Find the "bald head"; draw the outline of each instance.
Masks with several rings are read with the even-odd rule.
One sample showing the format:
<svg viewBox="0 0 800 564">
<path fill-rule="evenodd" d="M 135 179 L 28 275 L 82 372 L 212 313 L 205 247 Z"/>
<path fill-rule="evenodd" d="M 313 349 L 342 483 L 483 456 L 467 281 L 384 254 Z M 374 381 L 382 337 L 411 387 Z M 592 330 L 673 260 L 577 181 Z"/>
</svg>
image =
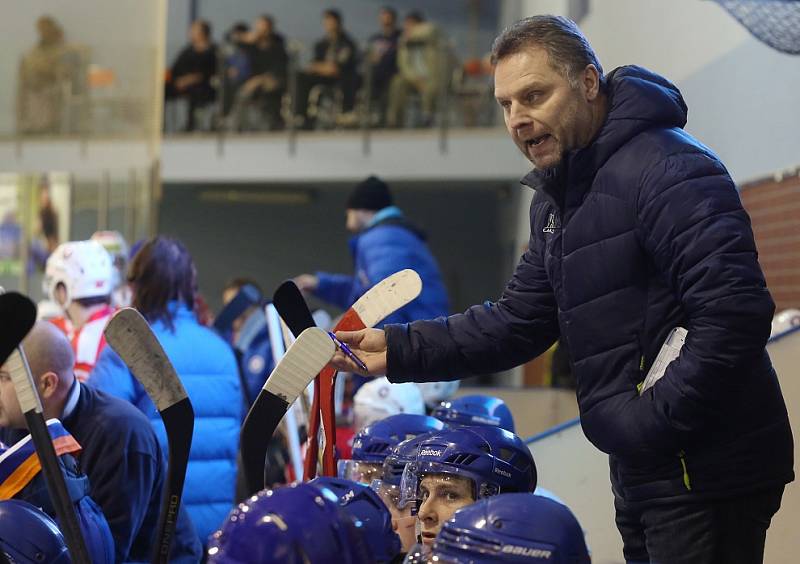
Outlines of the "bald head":
<svg viewBox="0 0 800 564">
<path fill-rule="evenodd" d="M 59 386 L 69 389 L 74 379 L 74 355 L 70 344 L 65 335 L 54 325 L 45 321 L 37 321 L 33 328 L 25 338 L 22 344 L 35 380 L 39 381 L 44 374 L 51 372 L 58 376 Z"/>
</svg>

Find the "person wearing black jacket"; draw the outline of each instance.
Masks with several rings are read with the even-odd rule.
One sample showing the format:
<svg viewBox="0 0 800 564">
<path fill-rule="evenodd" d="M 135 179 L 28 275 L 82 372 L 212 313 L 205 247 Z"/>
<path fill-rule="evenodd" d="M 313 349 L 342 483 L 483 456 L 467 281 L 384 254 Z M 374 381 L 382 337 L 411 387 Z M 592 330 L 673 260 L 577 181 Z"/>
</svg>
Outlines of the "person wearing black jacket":
<svg viewBox="0 0 800 564">
<path fill-rule="evenodd" d="M 784 399 L 766 348 L 775 307 L 760 267 L 751 225 L 732 180 L 717 155 L 684 131 L 688 109 L 678 89 L 666 79 L 642 67 L 624 66 L 605 75 L 594 51 L 575 23 L 559 16 L 533 16 L 511 25 L 497 38 L 493 47 L 495 90 L 511 138 L 535 168 L 522 182 L 536 191 L 530 210 L 531 242 L 500 298 L 449 317 L 339 335 L 367 365 L 370 374 L 386 374 L 391 382 L 449 378 L 508 369 L 545 352 L 559 336 L 568 344 L 584 434 L 599 450 L 608 453 L 617 524 L 628 562 L 753 564 L 763 561 L 766 531 L 781 502 L 785 484 L 793 480 L 793 439 Z M 644 381 L 668 335 L 678 326 L 688 331 L 682 349 L 651 386 Z M 359 370 L 339 353 L 333 363 L 340 369 Z"/>
<path fill-rule="evenodd" d="M 342 111 L 346 113 L 353 111 L 359 80 L 357 71 L 358 55 L 355 43 L 343 28 L 341 15 L 337 10 L 329 9 L 323 12 L 323 25 L 326 35 L 315 44 L 314 49 L 313 61 L 305 71 L 298 74 L 296 108 L 295 112 L 304 119 L 303 126 L 309 129 L 313 128 L 313 120 L 309 120 L 309 93 L 315 85 L 335 86 L 341 89 L 342 97 Z"/>
<path fill-rule="evenodd" d="M 189 33 L 189 43 L 179 54 L 170 69 L 169 79 L 166 85 L 165 96 L 167 100 L 177 98 L 187 98 L 189 105 L 188 119 L 185 127 L 186 131 L 193 131 L 195 127 L 195 111 L 212 103 L 216 100 L 216 91 L 212 83 L 217 71 L 217 49 L 211 38 L 211 28 L 209 23 L 203 20 L 197 20 L 192 23 Z"/>
<path fill-rule="evenodd" d="M 147 561 L 151 558 L 161 504 L 162 491 L 166 476 L 166 461 L 152 427 L 146 417 L 129 403 L 113 397 L 78 382 L 73 373 L 74 358 L 71 347 L 65 336 L 53 324 L 39 321 L 23 342 L 34 378 L 37 383 L 46 418 L 58 418 L 82 448 L 79 459 L 79 470 L 88 476 L 90 496 L 102 509 L 114 540 L 116 562 Z M 202 556 L 202 548 L 193 526 L 185 511 L 180 510 L 170 561 L 188 564 L 199 562 Z M 19 424 L 5 419 L 13 419 L 10 399 L 3 392 L 0 396 L 0 424 L 0 441 L 12 445 L 26 433 Z"/>
<path fill-rule="evenodd" d="M 243 113 L 248 104 L 259 104 L 268 121 L 270 129 L 280 129 L 284 126 L 281 114 L 281 101 L 287 87 L 288 57 L 283 36 L 275 31 L 273 18 L 266 14 L 258 17 L 255 22 L 252 33 L 238 33 L 233 38 L 246 55 L 249 63 L 250 75 L 238 89 L 232 112 L 232 128 L 238 129 L 242 128 Z"/>
</svg>

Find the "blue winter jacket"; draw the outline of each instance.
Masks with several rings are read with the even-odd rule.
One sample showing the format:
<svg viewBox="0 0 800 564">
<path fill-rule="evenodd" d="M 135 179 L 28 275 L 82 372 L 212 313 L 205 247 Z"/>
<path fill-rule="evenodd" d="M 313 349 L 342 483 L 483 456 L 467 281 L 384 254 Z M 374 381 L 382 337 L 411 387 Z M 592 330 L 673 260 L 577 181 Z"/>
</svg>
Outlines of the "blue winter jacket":
<svg viewBox="0 0 800 564">
<path fill-rule="evenodd" d="M 407 222 L 399 209 L 393 206 L 379 211 L 365 229 L 349 241 L 356 269 L 354 276 L 316 272 L 320 282 L 315 294 L 320 299 L 346 310 L 370 288 L 388 276 L 406 268 L 414 269 L 422 279 L 422 292 L 416 299 L 385 319 L 382 323 L 400 323 L 446 315 L 450 312 L 447 293 L 436 261 L 425 243 L 423 235 Z"/>
<path fill-rule="evenodd" d="M 774 306 L 760 269 L 750 223 L 731 178 L 715 154 L 682 130 L 688 110 L 677 88 L 663 78 L 639 67 L 623 67 L 608 75 L 609 114 L 603 126 L 588 147 L 568 153 L 558 171 L 530 173 L 523 182 L 537 191 L 530 210 L 531 240 L 501 298 L 445 319 L 388 326 L 388 379 L 401 383 L 420 373 L 453 378 L 514 367 L 544 352 L 560 335 L 569 345 L 583 429 L 590 441 L 610 456 L 613 491 L 626 502 L 730 496 L 793 480 L 793 442 L 782 394 L 765 348 Z M 678 325 L 688 329 L 688 336 L 678 359 L 670 364 L 663 378 L 641 396 L 638 389 L 670 330 Z"/>
<path fill-rule="evenodd" d="M 236 460 L 242 409 L 242 395 L 236 362 L 231 348 L 214 332 L 198 323 L 193 312 L 174 301 L 169 307 L 174 316 L 172 332 L 161 320 L 152 324 L 152 328 L 184 385 L 195 412 L 194 432 L 182 503 L 187 509 L 200 539 L 205 541 L 211 533 L 218 529 L 233 505 L 236 473 Z M 149 418 L 165 453 L 167 448 L 166 434 L 160 416 L 144 390 L 111 347 L 106 347 L 100 355 L 91 376 L 90 382 L 94 387 L 131 402 Z"/>
</svg>

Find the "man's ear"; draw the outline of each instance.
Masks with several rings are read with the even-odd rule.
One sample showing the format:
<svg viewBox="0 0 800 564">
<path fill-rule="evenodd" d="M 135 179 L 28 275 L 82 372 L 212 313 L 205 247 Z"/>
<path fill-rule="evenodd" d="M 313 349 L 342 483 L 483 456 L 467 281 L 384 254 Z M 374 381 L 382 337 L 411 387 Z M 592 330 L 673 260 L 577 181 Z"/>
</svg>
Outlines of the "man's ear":
<svg viewBox="0 0 800 564">
<path fill-rule="evenodd" d="M 598 96 L 600 89 L 600 75 L 598 69 L 592 64 L 588 64 L 581 73 L 581 84 L 587 101 L 594 101 Z"/>
<path fill-rule="evenodd" d="M 40 377 L 39 382 L 39 393 L 42 400 L 53 396 L 58 388 L 59 382 L 59 378 L 57 374 L 51 371 L 52 372 L 47 372 Z"/>
</svg>

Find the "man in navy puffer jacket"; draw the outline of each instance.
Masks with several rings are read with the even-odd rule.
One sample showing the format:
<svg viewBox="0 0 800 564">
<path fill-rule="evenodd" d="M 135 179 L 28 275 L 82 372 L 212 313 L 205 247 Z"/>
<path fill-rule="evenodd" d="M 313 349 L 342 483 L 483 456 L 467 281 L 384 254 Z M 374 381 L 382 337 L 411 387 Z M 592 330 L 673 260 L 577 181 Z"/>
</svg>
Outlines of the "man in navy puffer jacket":
<svg viewBox="0 0 800 564">
<path fill-rule="evenodd" d="M 761 563 L 769 521 L 779 506 L 785 484 L 793 480 L 793 442 L 782 394 L 765 348 L 774 306 L 760 269 L 750 223 L 731 178 L 715 154 L 683 131 L 688 110 L 677 88 L 662 77 L 640 67 L 622 67 L 604 76 L 599 61 L 577 26 L 565 18 L 538 15 L 513 24 L 494 42 L 495 96 L 502 107 L 510 136 L 536 168 L 523 181 L 537 192 L 531 207 L 531 242 L 500 299 L 445 318 L 340 335 L 365 359 L 371 373 L 386 373 L 392 382 L 403 382 L 421 375 L 459 377 L 514 367 L 544 352 L 560 336 L 570 347 L 584 434 L 608 455 L 619 526 L 627 561 Z M 655 385 L 640 394 L 639 389 L 670 330 L 680 325 L 689 331 L 679 356 Z M 354 365 L 337 352 L 336 365 L 353 370 Z"/>
</svg>

